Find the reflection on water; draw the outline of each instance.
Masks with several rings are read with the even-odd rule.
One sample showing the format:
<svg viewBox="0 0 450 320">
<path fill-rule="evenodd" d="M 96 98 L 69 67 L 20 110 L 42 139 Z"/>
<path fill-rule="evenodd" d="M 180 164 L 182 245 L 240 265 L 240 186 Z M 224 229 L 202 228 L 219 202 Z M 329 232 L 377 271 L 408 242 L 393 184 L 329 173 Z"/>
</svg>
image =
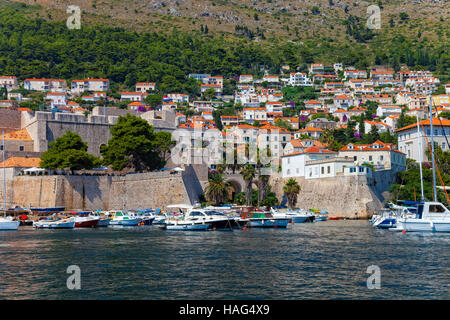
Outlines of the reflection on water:
<svg viewBox="0 0 450 320">
<path fill-rule="evenodd" d="M 450 299 L 449 288 L 450 234 L 409 233 L 405 234 L 373 229 L 367 221 L 328 221 L 311 224 L 289 225 L 288 229 L 260 230 L 256 229 L 208 232 L 169 232 L 161 230 L 154 226 L 133 228 L 106 228 L 83 230 L 43 230 L 23 229 L 18 232 L 0 232 L 0 298 L 5 299 L 415 299 Z M 81 269 L 81 291 L 71 291 L 66 288 L 67 270 L 68 265 L 78 265 Z M 367 290 L 366 282 L 369 275 L 366 271 L 369 265 L 378 265 L 381 270 L 381 290 Z"/>
</svg>

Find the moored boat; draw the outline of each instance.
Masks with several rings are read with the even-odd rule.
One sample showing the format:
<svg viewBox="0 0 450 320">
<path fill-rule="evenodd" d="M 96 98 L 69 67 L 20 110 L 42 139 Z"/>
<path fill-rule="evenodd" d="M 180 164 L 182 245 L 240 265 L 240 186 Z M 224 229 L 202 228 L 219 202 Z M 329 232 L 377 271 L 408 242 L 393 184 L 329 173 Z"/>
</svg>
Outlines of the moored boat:
<svg viewBox="0 0 450 320">
<path fill-rule="evenodd" d="M 165 230 L 182 231 L 206 231 L 210 229 L 210 225 L 207 223 L 200 221 L 196 222 L 194 221 L 190 221 L 171 219 L 173 220 L 166 220 L 165 223 L 160 227 Z"/>
<path fill-rule="evenodd" d="M 15 221 L 10 217 L 0 217 L 0 230 L 17 230 L 20 224 L 20 221 Z"/>
<path fill-rule="evenodd" d="M 75 228 L 75 220 L 72 218 L 66 218 L 68 219 L 52 220 L 46 220 L 48 219 L 36 221 L 33 223 L 33 227 L 37 229 L 71 229 Z"/>
<path fill-rule="evenodd" d="M 404 214 L 396 220 L 396 228 L 390 228 L 389 231 L 397 231 L 408 232 L 412 231 L 417 232 L 450 232 L 450 212 L 441 202 L 425 202 L 417 206 L 417 212 L 414 216 Z"/>
<path fill-rule="evenodd" d="M 272 207 L 271 210 L 273 217 L 278 218 L 288 218 L 293 223 L 298 223 L 313 222 L 315 219 L 314 215 L 309 213 L 305 210 L 298 209 L 288 210 L 280 210 L 276 208 Z"/>
<path fill-rule="evenodd" d="M 248 211 L 244 210 L 241 215 L 241 218 L 248 221 L 245 227 L 256 228 L 286 228 L 290 221 L 290 218 L 279 218 L 273 217 L 269 211 Z"/>
<path fill-rule="evenodd" d="M 142 221 L 142 219 L 140 218 L 130 216 L 127 212 L 119 211 L 110 211 L 109 214 L 111 217 L 110 225 L 113 226 L 138 226 Z"/>
</svg>

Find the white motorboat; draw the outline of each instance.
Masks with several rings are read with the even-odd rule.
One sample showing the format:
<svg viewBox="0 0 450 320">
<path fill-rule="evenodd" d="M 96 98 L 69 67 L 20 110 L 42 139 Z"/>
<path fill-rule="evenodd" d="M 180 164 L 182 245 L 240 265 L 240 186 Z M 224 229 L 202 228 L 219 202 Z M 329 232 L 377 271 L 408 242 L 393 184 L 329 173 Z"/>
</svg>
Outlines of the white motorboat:
<svg viewBox="0 0 450 320">
<path fill-rule="evenodd" d="M 111 217 L 110 225 L 113 226 L 138 226 L 142 221 L 142 219 L 137 217 L 130 216 L 127 212 L 121 211 L 110 211 L 109 214 Z"/>
<path fill-rule="evenodd" d="M 198 208 L 195 208 L 189 205 L 172 205 L 167 208 L 179 208 L 183 218 L 166 219 L 163 225 L 163 229 L 172 230 L 232 230 L 236 225 L 237 220 L 217 211 Z M 208 225 L 206 227 L 200 225 Z"/>
<path fill-rule="evenodd" d="M 75 228 L 75 226 L 76 222 L 75 222 L 74 218 L 66 218 L 68 219 L 50 220 L 41 220 L 33 222 L 33 227 L 37 229 L 71 229 Z"/>
<path fill-rule="evenodd" d="M 419 204 L 417 208 L 417 213 L 413 216 L 410 214 L 404 214 L 399 218 L 397 218 L 396 227 L 388 230 L 395 231 L 403 231 L 407 232 L 411 231 L 426 232 L 450 232 L 450 212 L 441 202 L 424 202 L 423 204 Z"/>
<path fill-rule="evenodd" d="M 305 210 L 299 209 L 287 210 L 283 211 L 283 210 L 276 209 L 272 207 L 271 210 L 272 216 L 275 218 L 285 218 L 289 219 L 293 223 L 298 223 L 313 222 L 315 219 L 314 215 Z"/>
<path fill-rule="evenodd" d="M 10 217 L 0 217 L 0 230 L 17 230 L 20 224 L 20 221 L 15 221 Z"/>
<path fill-rule="evenodd" d="M 382 229 L 386 229 L 396 227 L 396 220 L 402 216 L 415 217 L 415 213 L 418 208 L 412 207 L 402 206 L 390 203 L 387 208 L 381 210 L 378 215 L 374 215 L 371 219 L 371 223 L 374 227 Z"/>
</svg>

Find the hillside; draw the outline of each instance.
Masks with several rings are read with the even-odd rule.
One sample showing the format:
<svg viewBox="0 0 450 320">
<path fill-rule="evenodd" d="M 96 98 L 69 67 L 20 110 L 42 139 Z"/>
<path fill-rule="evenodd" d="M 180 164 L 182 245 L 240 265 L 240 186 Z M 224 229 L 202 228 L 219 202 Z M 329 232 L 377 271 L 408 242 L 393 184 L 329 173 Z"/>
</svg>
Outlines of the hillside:
<svg viewBox="0 0 450 320">
<path fill-rule="evenodd" d="M 441 2 L 414 2 L 383 1 L 381 30 L 368 30 L 365 25 L 368 2 L 330 1 L 315 2 L 274 0 L 256 1 L 240 1 L 210 0 L 146 1 L 128 0 L 98 1 L 76 0 L 56 0 L 8 1 L 0 0 L 0 74 L 15 74 L 20 80 L 29 77 L 58 77 L 68 79 L 79 77 L 109 77 L 113 82 L 130 87 L 136 81 L 157 81 L 168 90 L 189 92 L 194 89 L 185 80 L 186 73 L 204 72 L 232 77 L 247 72 L 259 76 L 265 69 L 272 73 L 278 73 L 281 66 L 287 64 L 293 70 L 305 71 L 308 64 L 315 62 L 340 62 L 360 68 L 366 68 L 372 64 L 386 64 L 398 69 L 402 66 L 431 70 L 444 81 L 449 78 L 450 69 L 448 17 L 442 15 L 449 6 Z M 68 3 L 80 5 L 82 12 L 82 30 L 68 30 L 66 23 L 68 15 L 65 10 Z"/>
<path fill-rule="evenodd" d="M 18 2 L 42 6 L 35 15 L 50 20 L 61 20 L 67 17 L 66 9 L 67 5 L 78 5 L 82 11 L 82 22 L 119 26 L 138 31 L 166 31 L 175 27 L 184 31 L 201 31 L 202 27 L 207 28 L 210 34 L 235 34 L 281 40 L 323 37 L 340 40 L 346 39 L 346 29 L 345 21 L 351 16 L 361 17 L 363 24 L 368 19 L 367 6 L 378 4 L 381 9 L 382 28 L 374 32 L 380 37 L 389 37 L 400 34 L 415 39 L 420 31 L 420 37 L 432 40 L 448 41 L 448 13 L 450 7 L 448 1 L 412 0 L 401 1 L 397 0 L 360 1 L 346 0 L 177 0 L 113 0 L 109 1 L 97 0 L 12 0 Z M 407 14 L 408 19 L 402 19 L 399 14 Z"/>
</svg>

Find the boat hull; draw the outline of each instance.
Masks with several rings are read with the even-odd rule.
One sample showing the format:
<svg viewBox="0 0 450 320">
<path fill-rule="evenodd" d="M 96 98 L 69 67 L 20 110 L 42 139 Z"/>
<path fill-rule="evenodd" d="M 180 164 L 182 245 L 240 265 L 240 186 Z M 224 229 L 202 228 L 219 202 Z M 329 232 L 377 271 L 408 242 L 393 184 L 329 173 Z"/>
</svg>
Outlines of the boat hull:
<svg viewBox="0 0 450 320">
<path fill-rule="evenodd" d="M 252 228 L 285 228 L 288 226 L 290 219 L 286 218 L 287 219 L 273 218 L 250 218 L 246 226 Z"/>
<path fill-rule="evenodd" d="M 71 222 L 58 222 L 60 223 L 52 222 L 37 222 L 33 224 L 33 228 L 34 227 L 37 229 L 71 229 L 75 228 L 75 222 L 73 221 Z"/>
<path fill-rule="evenodd" d="M 97 224 L 97 227 L 106 227 L 110 225 L 110 219 L 100 219 Z"/>
<path fill-rule="evenodd" d="M 168 223 L 170 224 L 165 223 L 162 227 L 163 229 L 173 231 L 206 231 L 210 229 L 210 225 L 207 223 L 192 224 L 182 223 Z"/>
<path fill-rule="evenodd" d="M 20 224 L 20 222 L 18 221 L 3 221 L 1 222 L 0 223 L 0 230 L 17 230 Z"/>
<path fill-rule="evenodd" d="M 97 219 L 95 220 L 91 220 L 76 222 L 75 224 L 75 228 L 96 228 L 98 224 L 99 220 Z"/>
<path fill-rule="evenodd" d="M 114 220 L 110 221 L 110 225 L 128 226 L 137 226 L 143 221 L 140 219 L 127 219 L 123 220 Z"/>
<path fill-rule="evenodd" d="M 450 221 L 429 221 L 421 219 L 410 219 L 407 221 L 397 221 L 397 225 L 396 228 L 392 228 L 389 230 L 395 231 L 418 232 L 450 232 Z"/>
<path fill-rule="evenodd" d="M 380 218 L 374 222 L 373 225 L 375 227 L 383 229 L 394 228 L 396 227 L 396 219 L 394 218 Z"/>
</svg>

